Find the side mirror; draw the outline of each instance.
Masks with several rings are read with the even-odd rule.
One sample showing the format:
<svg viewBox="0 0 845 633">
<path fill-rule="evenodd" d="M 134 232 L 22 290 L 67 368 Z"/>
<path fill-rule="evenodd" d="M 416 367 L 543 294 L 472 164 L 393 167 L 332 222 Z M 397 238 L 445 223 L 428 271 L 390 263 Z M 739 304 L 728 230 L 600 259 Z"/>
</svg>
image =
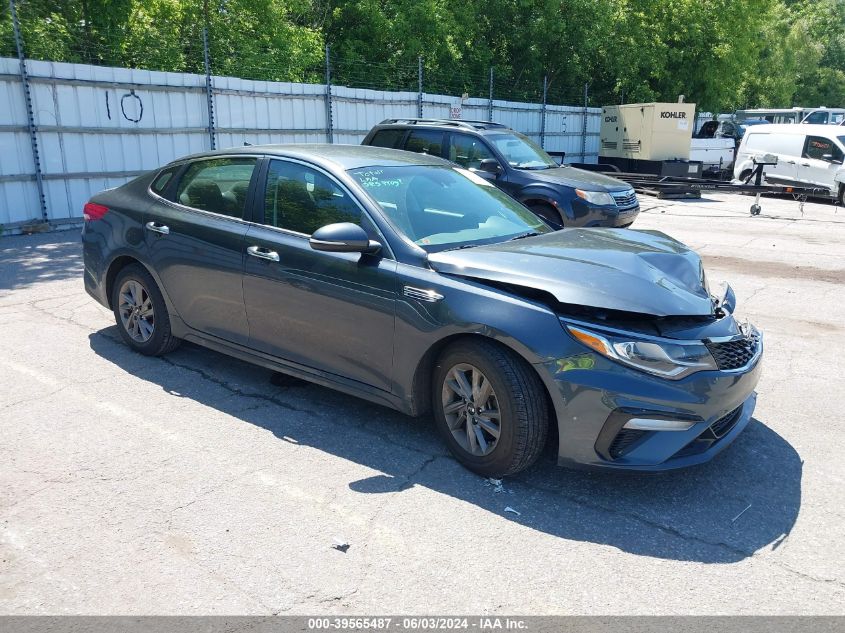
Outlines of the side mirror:
<svg viewBox="0 0 845 633">
<path fill-rule="evenodd" d="M 382 245 L 377 242 L 370 240 L 363 228 L 353 223 L 343 222 L 324 226 L 316 230 L 309 239 L 309 243 L 312 249 L 319 251 L 332 252 L 356 252 L 370 254 L 374 254 L 380 251 Z"/>
<path fill-rule="evenodd" d="M 499 175 L 502 171 L 501 166 L 497 160 L 493 158 L 486 158 L 488 159 L 483 159 L 480 163 L 478 170 L 485 173 L 490 174 L 495 177 Z"/>
</svg>

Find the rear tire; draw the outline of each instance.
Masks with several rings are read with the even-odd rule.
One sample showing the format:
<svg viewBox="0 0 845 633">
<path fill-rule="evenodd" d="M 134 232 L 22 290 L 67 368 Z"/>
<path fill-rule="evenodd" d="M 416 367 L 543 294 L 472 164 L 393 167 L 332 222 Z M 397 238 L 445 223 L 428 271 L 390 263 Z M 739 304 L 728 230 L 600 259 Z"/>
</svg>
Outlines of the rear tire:
<svg viewBox="0 0 845 633">
<path fill-rule="evenodd" d="M 115 318 L 121 337 L 130 348 L 145 355 L 156 356 L 168 353 L 179 345 L 181 340 L 172 335 L 168 310 L 163 297 L 151 274 L 141 264 L 129 264 L 118 273 L 112 288 L 112 305 Z"/>
<path fill-rule="evenodd" d="M 543 451 L 548 433 L 548 409 L 546 395 L 539 377 L 531 366 L 513 352 L 491 341 L 459 341 L 446 349 L 436 363 L 433 372 L 432 406 L 437 427 L 447 445 L 457 460 L 470 470 L 486 477 L 514 474 L 529 467 Z M 461 383 L 467 386 L 467 390 L 459 389 Z M 457 374 L 463 374 L 463 381 Z"/>
<path fill-rule="evenodd" d="M 560 212 L 549 204 L 539 203 L 529 205 L 530 210 L 541 218 L 555 230 L 563 229 L 564 225 Z"/>
</svg>

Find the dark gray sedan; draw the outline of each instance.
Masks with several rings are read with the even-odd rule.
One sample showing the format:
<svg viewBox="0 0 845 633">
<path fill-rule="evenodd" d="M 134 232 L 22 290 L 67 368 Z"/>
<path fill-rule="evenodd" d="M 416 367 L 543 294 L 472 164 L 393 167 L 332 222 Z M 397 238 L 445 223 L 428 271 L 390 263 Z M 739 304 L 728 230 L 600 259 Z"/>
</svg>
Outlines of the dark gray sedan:
<svg viewBox="0 0 845 633">
<path fill-rule="evenodd" d="M 763 343 L 759 331 L 734 319 L 732 292 L 715 298 L 708 289 L 699 257 L 677 241 L 657 232 L 610 229 L 570 229 L 554 232 L 530 211 L 474 173 L 438 158 L 370 146 L 253 146 L 190 156 L 96 196 L 86 205 L 83 235 L 86 291 L 114 313 L 122 338 L 136 351 L 152 355 L 167 353 L 182 339 L 415 415 L 432 413 L 448 447 L 465 466 L 488 477 L 514 473 L 529 466 L 541 452 L 555 423 L 560 464 L 660 471 L 704 462 L 730 444 L 752 418 Z"/>
</svg>

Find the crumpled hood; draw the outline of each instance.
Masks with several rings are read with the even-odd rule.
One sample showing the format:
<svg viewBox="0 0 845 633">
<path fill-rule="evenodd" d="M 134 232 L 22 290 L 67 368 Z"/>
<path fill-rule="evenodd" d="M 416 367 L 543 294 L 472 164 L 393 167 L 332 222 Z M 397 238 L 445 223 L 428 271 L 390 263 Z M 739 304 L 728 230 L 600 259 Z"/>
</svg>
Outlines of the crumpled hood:
<svg viewBox="0 0 845 633">
<path fill-rule="evenodd" d="M 623 229 L 573 228 L 508 242 L 429 254 L 430 266 L 442 273 L 547 291 L 561 303 L 663 316 L 708 316 L 714 313 L 713 302 L 703 284 L 703 271 L 700 257 L 681 243 L 660 232 Z"/>
<path fill-rule="evenodd" d="M 571 167 L 566 166 L 554 168 L 530 171 L 532 179 L 558 185 L 562 185 L 589 190 L 627 191 L 632 189 L 631 185 L 615 178 L 600 173 Z"/>
</svg>

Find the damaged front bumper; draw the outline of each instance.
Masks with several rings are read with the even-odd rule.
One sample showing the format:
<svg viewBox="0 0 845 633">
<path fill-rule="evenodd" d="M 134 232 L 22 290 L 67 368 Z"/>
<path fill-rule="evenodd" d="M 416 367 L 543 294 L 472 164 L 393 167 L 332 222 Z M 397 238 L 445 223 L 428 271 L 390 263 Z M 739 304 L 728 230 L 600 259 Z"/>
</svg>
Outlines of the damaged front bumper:
<svg viewBox="0 0 845 633">
<path fill-rule="evenodd" d="M 700 371 L 679 380 L 663 379 L 629 368 L 593 352 L 586 352 L 540 364 L 537 368 L 545 373 L 557 414 L 559 434 L 559 464 L 563 466 L 607 468 L 623 470 L 659 471 L 685 467 L 706 462 L 733 442 L 751 420 L 756 402 L 755 388 L 761 374 L 762 340 L 758 352 L 746 367 L 729 371 Z"/>
</svg>

